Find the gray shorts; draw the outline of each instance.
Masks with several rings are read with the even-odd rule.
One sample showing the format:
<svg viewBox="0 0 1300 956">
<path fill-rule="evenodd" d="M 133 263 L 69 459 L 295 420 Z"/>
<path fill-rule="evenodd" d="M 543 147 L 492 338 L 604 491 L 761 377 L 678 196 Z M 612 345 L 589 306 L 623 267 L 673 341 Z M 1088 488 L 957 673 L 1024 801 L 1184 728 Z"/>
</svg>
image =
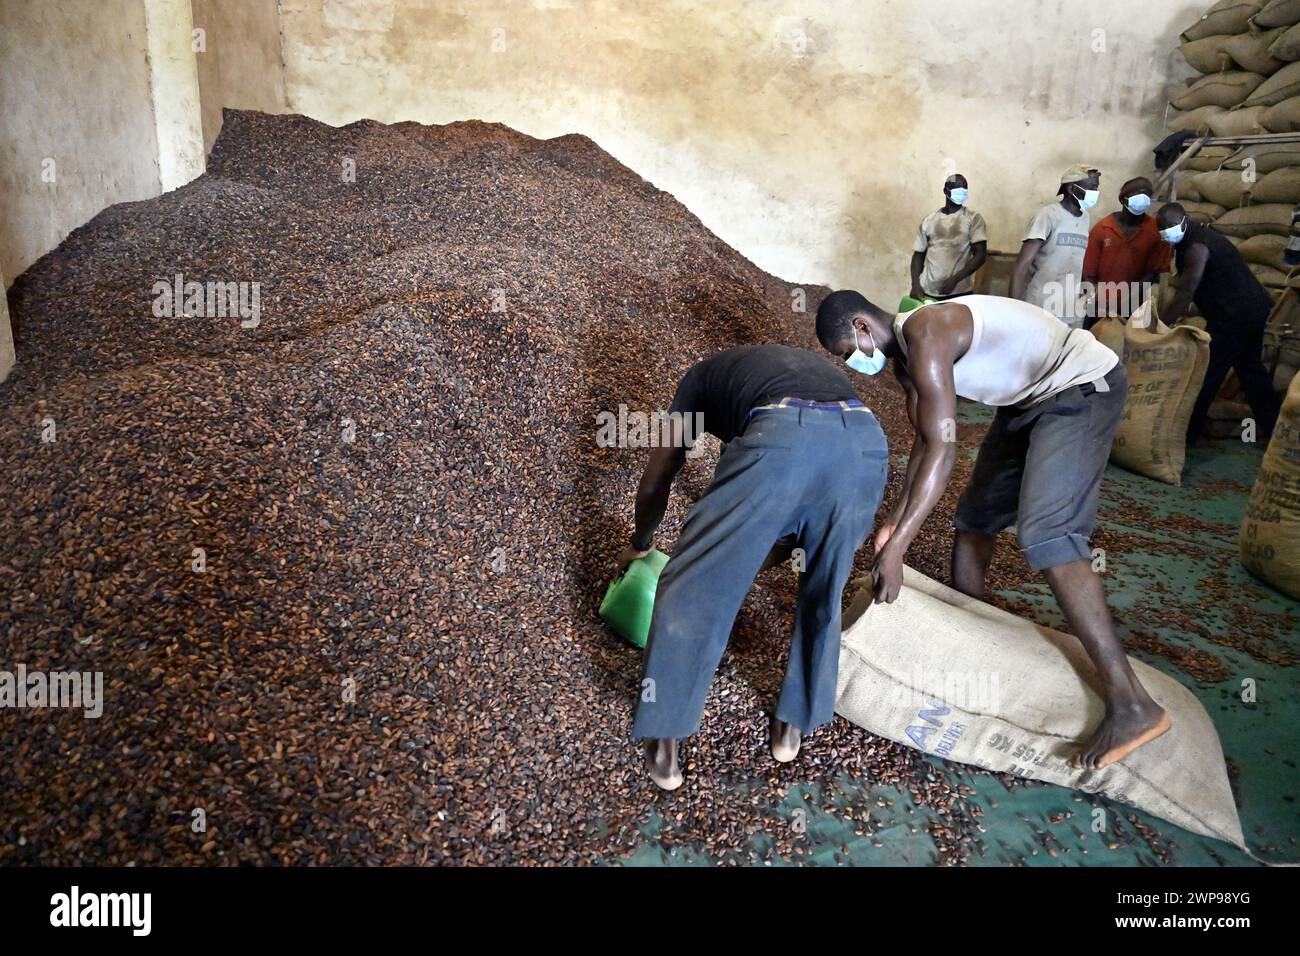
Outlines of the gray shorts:
<svg viewBox="0 0 1300 956">
<path fill-rule="evenodd" d="M 1092 560 L 1089 539 L 1094 527 L 1102 477 L 1125 405 L 1127 378 L 1122 361 L 1103 378 L 1110 390 L 1098 392 L 1091 383 L 1070 388 L 1027 409 L 1000 407 L 979 449 L 973 474 L 959 501 L 953 525 L 959 530 L 995 534 L 1014 524 L 1021 549 L 1030 568 L 1037 571 L 1078 560 Z"/>
</svg>

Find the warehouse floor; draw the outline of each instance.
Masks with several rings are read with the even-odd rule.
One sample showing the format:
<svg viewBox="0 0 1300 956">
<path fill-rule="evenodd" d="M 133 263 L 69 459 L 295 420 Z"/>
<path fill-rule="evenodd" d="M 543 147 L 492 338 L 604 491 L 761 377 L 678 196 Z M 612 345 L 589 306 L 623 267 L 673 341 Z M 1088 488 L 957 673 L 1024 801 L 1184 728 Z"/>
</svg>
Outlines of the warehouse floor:
<svg viewBox="0 0 1300 956">
<path fill-rule="evenodd" d="M 1107 586 L 1110 603 L 1131 654 L 1181 679 L 1198 696 L 1218 728 L 1247 842 L 1257 859 L 1268 863 L 1300 862 L 1300 810 L 1295 803 L 1300 784 L 1290 730 L 1300 717 L 1295 664 L 1300 657 L 1300 605 L 1247 574 L 1237 559 L 1237 531 L 1263 450 L 1232 440 L 1190 450 L 1182 487 L 1165 485 L 1112 466 L 1108 468 L 1096 542 L 1107 550 Z M 969 865 L 1256 865 L 1251 856 L 1225 843 L 1194 835 L 1162 820 L 1093 796 L 1031 781 L 1018 781 L 927 756 L 935 778 L 976 791 L 965 804 L 979 821 L 980 839 L 966 861 Z M 803 826 L 805 833 L 798 864 L 924 865 L 940 862 L 928 831 L 945 821 L 896 787 L 871 787 L 849 777 L 822 782 L 812 773 L 806 786 L 787 786 L 776 827 Z M 688 865 L 718 862 L 682 846 L 665 851 L 654 842 L 663 820 L 652 814 L 641 829 L 646 842 L 619 862 L 632 865 Z M 1000 590 L 1007 604 L 1051 627 L 1064 623 L 1044 580 L 1034 577 L 1021 588 Z M 797 861 L 774 853 L 770 836 L 756 832 L 751 850 L 766 863 L 784 865 Z M 864 836 L 835 810 L 869 807 L 873 831 Z M 962 422 L 980 426 L 993 417 L 988 409 L 962 402 Z M 1105 808 L 1111 825 L 1101 834 L 1090 828 L 1096 807 Z M 1256 703 L 1242 703 L 1242 680 L 1255 681 Z M 1216 680 L 1196 680 L 1170 659 L 1186 660 L 1188 668 Z M 1246 608 L 1255 616 L 1247 633 L 1238 625 Z M 906 454 L 893 456 L 898 469 L 906 464 Z M 1189 610 L 1202 627 L 1187 627 Z"/>
</svg>

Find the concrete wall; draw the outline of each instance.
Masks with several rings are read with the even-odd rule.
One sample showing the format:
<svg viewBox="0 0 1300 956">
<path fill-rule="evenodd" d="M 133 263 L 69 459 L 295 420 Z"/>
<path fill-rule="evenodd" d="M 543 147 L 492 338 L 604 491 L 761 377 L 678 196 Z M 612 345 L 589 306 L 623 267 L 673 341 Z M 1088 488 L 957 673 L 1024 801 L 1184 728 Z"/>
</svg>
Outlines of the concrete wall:
<svg viewBox="0 0 1300 956">
<path fill-rule="evenodd" d="M 146 198 L 159 192 L 157 133 L 152 114 L 143 4 L 136 0 L 102 0 L 98 2 L 52 3 L 5 0 L 0 3 L 0 270 L 10 281 L 75 228 L 112 203 Z"/>
<path fill-rule="evenodd" d="M 204 31 L 205 48 L 197 56 L 202 99 L 202 118 L 205 154 L 210 151 L 221 127 L 223 108 L 251 109 L 272 113 L 286 112 L 283 64 L 280 51 L 279 19 L 276 0 L 192 0 L 194 26 Z"/>
<path fill-rule="evenodd" d="M 67 0 L 63 2 L 0 0 L 0 270 L 10 281 L 73 230 L 113 203 L 150 198 L 203 172 L 197 80 L 190 44 L 190 16 L 188 0 Z"/>
<path fill-rule="evenodd" d="M 541 138 L 580 131 L 690 207 L 716 232 L 763 267 L 788 279 L 857 285 L 887 301 L 905 290 L 909 242 L 920 218 L 939 203 L 941 178 L 956 168 L 972 180 L 972 205 L 990 221 L 992 246 L 1012 250 L 1034 208 L 1052 198 L 1059 169 L 1083 159 L 1102 167 L 1105 212 L 1121 180 L 1147 168 L 1167 93 L 1182 79 L 1172 65 L 1177 32 L 1197 18 L 1204 2 L 1097 0 L 1085 7 L 1059 0 L 898 0 L 700 3 L 689 0 L 480 0 L 471 6 L 455 0 L 193 0 L 193 25 L 204 29 L 205 50 L 198 55 L 203 139 L 210 147 L 224 106 L 301 112 L 338 125 L 363 117 L 440 123 L 469 118 L 499 121 Z M 185 62 L 160 56 L 157 44 L 181 38 L 184 0 L 75 0 L 57 4 L 0 0 L 0 266 L 11 278 L 78 224 L 111 202 L 147 197 L 192 175 L 195 167 L 186 109 L 151 111 L 150 96 L 173 86 L 158 64 L 183 75 Z M 46 156 L 58 162 L 55 182 L 40 180 Z M 170 25 L 147 35 L 145 11 Z"/>
<path fill-rule="evenodd" d="M 0 0 L 0 276 L 15 277 L 105 207 L 120 202 L 145 199 L 187 183 L 205 171 L 197 71 L 191 44 L 190 0 Z M 14 363 L 14 346 L 6 302 L 0 304 L 0 381 L 7 376 Z"/>
<path fill-rule="evenodd" d="M 363 118 L 441 123 L 468 118 L 499 121 L 540 138 L 581 131 L 693 210 L 714 231 L 767 270 L 792 280 L 855 285 L 888 301 L 905 291 L 910 243 L 920 218 L 942 202 L 941 181 L 954 168 L 970 177 L 973 207 L 986 215 L 994 248 L 1015 249 L 1034 209 L 1053 198 L 1060 171 L 1073 162 L 1089 161 L 1103 168 L 1103 213 L 1117 207 L 1114 196 L 1122 180 L 1148 169 L 1167 94 L 1188 72 L 1172 66 L 1178 31 L 1196 20 L 1208 2 L 1097 0 L 1085 6 L 1065 0 L 902 0 L 698 3 L 693 0 L 479 0 L 278 0 L 285 107 L 337 125 Z M 230 18 L 231 36 L 262 35 Z"/>
</svg>

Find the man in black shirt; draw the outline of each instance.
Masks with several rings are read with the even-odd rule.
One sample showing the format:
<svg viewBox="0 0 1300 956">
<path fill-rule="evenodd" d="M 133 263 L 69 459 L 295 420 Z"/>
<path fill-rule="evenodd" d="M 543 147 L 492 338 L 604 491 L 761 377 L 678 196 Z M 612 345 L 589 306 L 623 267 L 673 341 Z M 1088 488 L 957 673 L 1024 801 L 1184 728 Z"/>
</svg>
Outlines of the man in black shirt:
<svg viewBox="0 0 1300 956">
<path fill-rule="evenodd" d="M 670 441 L 653 450 L 637 491 L 634 538 L 619 557 L 620 567 L 648 553 L 667 505 L 671 484 L 687 457 L 681 421 L 688 415 L 703 415 L 703 428 L 726 444 L 709 488 L 688 512 L 672 554 L 659 579 L 633 736 L 647 741 L 647 765 L 653 781 L 669 791 L 681 785 L 677 743 L 697 730 L 707 693 L 742 601 L 777 544 L 799 549 L 801 572 L 793 638 L 783 688 L 771 723 L 773 756 L 782 763 L 796 757 L 802 736 L 833 717 L 836 691 L 842 594 L 856 551 L 869 533 L 884 492 L 887 466 L 886 438 L 871 412 L 863 406 L 846 376 L 829 360 L 811 352 L 782 345 L 736 347 L 698 363 L 680 381 L 669 414 Z"/>
<path fill-rule="evenodd" d="M 1156 219 L 1163 239 L 1174 244 L 1178 277 L 1175 295 L 1160 312 L 1160 319 L 1172 327 L 1194 302 L 1206 321 L 1206 330 L 1211 336 L 1209 365 L 1189 422 L 1187 437 L 1190 442 L 1197 437 L 1207 417 L 1209 409 L 1230 369 L 1234 369 L 1256 422 L 1259 437 L 1264 440 L 1273 430 L 1281 405 L 1262 360 L 1263 335 L 1272 307 L 1272 298 L 1251 271 L 1234 245 L 1224 236 L 1210 227 L 1192 222 L 1181 205 L 1172 202 L 1162 207 Z"/>
</svg>

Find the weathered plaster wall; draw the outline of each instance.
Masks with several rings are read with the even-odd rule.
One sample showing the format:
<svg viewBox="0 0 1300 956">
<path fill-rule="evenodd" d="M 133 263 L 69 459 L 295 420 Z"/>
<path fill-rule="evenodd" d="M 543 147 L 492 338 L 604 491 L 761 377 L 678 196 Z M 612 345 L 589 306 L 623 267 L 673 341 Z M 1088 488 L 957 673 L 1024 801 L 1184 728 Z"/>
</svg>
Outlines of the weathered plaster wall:
<svg viewBox="0 0 1300 956">
<path fill-rule="evenodd" d="M 194 26 L 204 31 L 205 49 L 197 54 L 199 82 L 202 93 L 202 118 L 205 156 L 220 131 L 223 108 L 251 109 L 272 113 L 286 112 L 284 76 L 280 50 L 279 20 L 276 0 L 192 0 Z"/>
<path fill-rule="evenodd" d="M 151 103 L 144 5 L 138 0 L 103 0 L 65 3 L 0 1 L 0 271 L 10 281 L 72 230 L 112 203 L 151 197 L 159 192 L 158 143 Z"/>
<path fill-rule="evenodd" d="M 788 279 L 856 285 L 886 301 L 904 292 L 910 244 L 918 221 L 941 202 L 940 183 L 955 168 L 971 180 L 973 206 L 987 217 L 994 248 L 1015 249 L 1035 208 L 1053 197 L 1060 170 L 1076 161 L 1090 161 L 1104 169 L 1102 213 L 1116 208 L 1115 194 L 1122 180 L 1147 170 L 1169 86 L 1185 76 L 1172 66 L 1177 33 L 1200 15 L 1205 2 L 1101 0 L 1085 5 L 1058 0 L 905 0 L 698 3 L 691 0 L 480 0 L 278 0 L 287 108 L 338 125 L 362 118 L 440 123 L 469 118 L 499 121 L 541 138 L 580 131 L 692 209 L 717 233 L 761 266 Z"/>
</svg>

